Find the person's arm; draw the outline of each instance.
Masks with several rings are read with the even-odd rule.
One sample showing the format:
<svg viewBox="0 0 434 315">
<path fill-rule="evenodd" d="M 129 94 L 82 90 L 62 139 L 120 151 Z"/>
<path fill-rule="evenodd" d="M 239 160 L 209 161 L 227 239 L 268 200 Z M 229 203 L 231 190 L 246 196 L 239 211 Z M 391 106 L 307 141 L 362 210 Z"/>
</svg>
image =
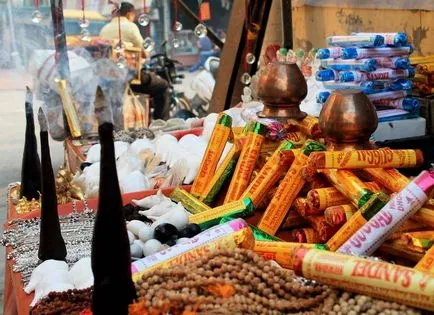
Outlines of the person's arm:
<svg viewBox="0 0 434 315">
<path fill-rule="evenodd" d="M 132 23 L 130 31 L 131 38 L 130 41 L 133 45 L 135 47 L 143 49 L 143 41 L 144 41 L 139 29 L 138 26 Z"/>
</svg>

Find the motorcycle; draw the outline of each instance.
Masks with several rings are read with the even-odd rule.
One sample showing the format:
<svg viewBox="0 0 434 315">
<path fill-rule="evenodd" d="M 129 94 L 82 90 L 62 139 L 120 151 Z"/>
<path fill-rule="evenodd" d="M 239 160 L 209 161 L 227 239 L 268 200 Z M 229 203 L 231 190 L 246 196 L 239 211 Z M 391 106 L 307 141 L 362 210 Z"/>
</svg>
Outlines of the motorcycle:
<svg viewBox="0 0 434 315">
<path fill-rule="evenodd" d="M 166 46 L 168 45 L 166 39 L 161 45 L 161 53 L 156 54 L 150 57 L 150 62 L 147 66 L 147 70 L 155 73 L 168 82 L 170 87 L 169 95 L 170 99 L 170 117 L 175 117 L 179 111 L 192 111 L 192 105 L 185 95 L 181 92 L 176 91 L 173 84 L 178 84 L 182 82 L 181 80 L 186 77 L 182 74 L 178 74 L 176 66 L 182 64 L 176 60 L 169 58 L 167 52 Z"/>
<path fill-rule="evenodd" d="M 199 117 L 203 117 L 207 115 L 209 108 L 209 104 L 211 100 L 216 81 L 220 60 L 218 57 L 209 57 L 206 62 L 204 66 L 204 70 L 199 73 L 191 83 L 191 89 L 196 93 L 191 102 L 192 106 L 192 110 L 195 115 Z"/>
</svg>

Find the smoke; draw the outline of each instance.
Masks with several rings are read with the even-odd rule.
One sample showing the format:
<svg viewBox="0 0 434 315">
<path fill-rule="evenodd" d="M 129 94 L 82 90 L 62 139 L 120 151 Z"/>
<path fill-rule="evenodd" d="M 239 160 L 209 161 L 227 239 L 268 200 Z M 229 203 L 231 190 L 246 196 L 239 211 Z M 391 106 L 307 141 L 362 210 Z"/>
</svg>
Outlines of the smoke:
<svg viewBox="0 0 434 315">
<path fill-rule="evenodd" d="M 32 77 L 35 100 L 40 100 L 48 121 L 50 134 L 54 140 L 62 141 L 65 137 L 63 106 L 55 80 L 64 77 L 65 71 L 61 70 L 69 68 L 68 87 L 80 119 L 80 126 L 84 135 L 91 135 L 97 132 L 97 121 L 95 113 L 95 101 L 97 88 L 100 87 L 104 95 L 104 111 L 111 113 L 104 116 L 104 122 L 112 122 L 117 129 L 121 127 L 121 120 L 124 91 L 128 81 L 132 76 L 126 69 L 122 69 L 111 60 L 111 49 L 110 45 L 100 43 L 96 44 L 80 41 L 78 33 L 75 40 L 77 48 L 68 47 L 68 62 L 64 59 L 56 57 L 55 47 L 63 34 L 54 36 L 52 23 L 49 8 L 45 7 L 40 9 L 43 16 L 42 22 L 36 24 L 32 22 L 33 7 L 13 6 L 9 4 L 0 4 L 0 70 L 4 68 L 12 68 L 17 73 L 25 73 Z M 68 22 L 70 34 L 73 27 L 79 30 L 77 17 L 77 25 L 72 25 Z M 2 10 L 10 8 L 11 14 L 7 14 L 8 10 Z M 95 36 L 99 31 L 93 30 Z"/>
</svg>

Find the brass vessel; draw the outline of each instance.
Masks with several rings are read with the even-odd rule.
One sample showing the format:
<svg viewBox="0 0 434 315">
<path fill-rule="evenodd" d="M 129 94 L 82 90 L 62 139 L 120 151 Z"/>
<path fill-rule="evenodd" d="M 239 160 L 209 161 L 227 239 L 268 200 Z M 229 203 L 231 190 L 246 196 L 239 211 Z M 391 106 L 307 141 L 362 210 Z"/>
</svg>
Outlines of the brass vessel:
<svg viewBox="0 0 434 315">
<path fill-rule="evenodd" d="M 307 94 L 307 85 L 303 74 L 295 63 L 281 62 L 276 61 L 268 64 L 261 74 L 259 81 L 258 97 L 264 102 L 264 110 L 259 115 L 259 117 L 270 118 L 286 122 L 287 119 L 295 119 L 300 120 L 306 117 L 307 114 L 301 111 L 299 107 L 300 104 Z"/>
<path fill-rule="evenodd" d="M 319 121 L 320 127 L 325 137 L 328 150 L 335 150 L 367 149 L 371 147 L 369 140 L 372 134 L 376 129 L 378 125 L 378 119 L 376 111 L 370 100 L 362 91 L 348 90 L 340 90 L 332 93 L 324 105 L 320 114 Z"/>
</svg>

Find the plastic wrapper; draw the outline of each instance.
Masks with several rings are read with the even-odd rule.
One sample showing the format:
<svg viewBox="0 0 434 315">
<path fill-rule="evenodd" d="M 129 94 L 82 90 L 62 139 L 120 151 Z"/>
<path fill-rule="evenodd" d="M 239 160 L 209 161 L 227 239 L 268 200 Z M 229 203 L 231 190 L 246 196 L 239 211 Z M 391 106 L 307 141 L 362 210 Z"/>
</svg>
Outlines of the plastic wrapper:
<svg viewBox="0 0 434 315">
<path fill-rule="evenodd" d="M 286 125 L 288 129 L 295 129 L 308 136 L 311 138 L 316 139 L 317 139 L 323 136 L 322 135 L 319 125 L 319 119 L 315 117 L 310 116 L 306 116 L 303 120 L 297 121 L 299 120 L 292 120 L 294 119 L 288 120 L 288 121 Z"/>
<path fill-rule="evenodd" d="M 230 179 L 235 169 L 241 150 L 239 144 L 234 144 L 227 155 L 220 165 L 215 173 L 212 177 L 210 181 L 206 186 L 202 194 L 202 198 L 201 199 L 205 204 L 209 205 L 213 203 L 224 184 Z"/>
<path fill-rule="evenodd" d="M 316 55 L 316 58 L 319 59 L 330 59 L 330 58 L 334 59 L 342 57 L 343 53 L 343 48 L 339 47 L 330 47 L 328 48 L 323 48 L 319 49 Z"/>
<path fill-rule="evenodd" d="M 325 211 L 325 209 L 332 206 L 336 206 L 350 203 L 349 202 L 349 199 L 335 188 L 333 187 L 328 188 L 314 189 L 308 192 L 306 200 L 308 205 L 312 208 L 316 209 L 317 213 L 321 213 Z"/>
<path fill-rule="evenodd" d="M 434 275 L 434 246 L 430 246 L 432 247 L 427 251 L 423 257 L 417 264 L 414 268 L 415 269 L 419 271 L 430 273 L 432 275 Z"/>
<path fill-rule="evenodd" d="M 372 168 L 368 168 L 363 171 L 368 174 L 373 179 L 392 192 L 399 192 L 407 186 L 410 181 L 407 177 L 401 174 L 398 170 L 394 169 Z"/>
<path fill-rule="evenodd" d="M 272 236 L 260 230 L 257 227 L 250 225 L 249 226 L 252 231 L 255 241 L 264 241 L 268 242 L 281 241 L 280 239 L 274 236 Z M 229 216 L 230 217 L 224 217 L 220 220 L 220 224 L 223 224 L 231 221 L 235 219 L 234 218 Z"/>
<path fill-rule="evenodd" d="M 380 35 L 374 34 L 369 34 L 367 33 L 365 34 L 360 33 L 355 35 L 339 36 L 330 36 L 326 38 L 326 41 L 329 46 L 348 47 L 376 47 L 380 46 L 384 44 L 384 37 Z"/>
<path fill-rule="evenodd" d="M 403 233 L 400 238 L 402 242 L 410 246 L 419 248 L 420 249 L 427 250 L 431 248 L 434 243 L 434 230 L 431 230 L 427 231 L 416 231 Z"/>
<path fill-rule="evenodd" d="M 196 178 L 193 183 L 191 194 L 194 196 L 201 197 L 206 186 L 211 179 L 217 167 L 217 165 L 230 135 L 231 131 L 232 118 L 228 115 L 222 113 L 218 116 L 216 125 L 215 125 L 209 142 L 202 161 Z"/>
<path fill-rule="evenodd" d="M 281 267 L 289 269 L 294 269 L 293 263 L 294 253 L 296 250 L 304 248 L 311 249 L 327 249 L 321 244 L 306 244 L 291 242 L 274 242 L 260 241 L 256 241 L 253 250 L 255 252 L 263 257 L 267 260 L 273 260 L 277 262 Z"/>
<path fill-rule="evenodd" d="M 203 212 L 212 209 L 206 205 L 184 190 L 179 188 L 176 188 L 172 193 L 170 197 L 172 200 L 178 203 L 182 203 L 182 204 L 186 210 L 193 214 L 195 214 Z"/>
<path fill-rule="evenodd" d="M 357 82 L 377 80 L 386 80 L 405 79 L 410 78 L 415 76 L 415 68 L 401 69 L 392 69 L 382 68 L 371 72 L 351 71 L 341 71 L 338 76 L 338 80 L 342 82 Z"/>
<path fill-rule="evenodd" d="M 405 46 L 401 47 L 387 47 L 365 48 L 357 48 L 351 47 L 343 49 L 342 56 L 343 59 L 360 59 L 367 58 L 384 57 L 405 56 L 410 55 L 413 51 L 413 47 L 409 46 Z"/>
<path fill-rule="evenodd" d="M 410 59 L 411 64 L 414 65 L 419 64 L 434 63 L 434 55 L 431 55 L 427 56 L 411 56 Z"/>
<path fill-rule="evenodd" d="M 305 218 L 318 234 L 320 239 L 320 242 L 323 243 L 327 242 L 337 231 L 339 227 L 329 225 L 326 221 L 324 215 L 319 215 L 321 216 L 309 216 Z"/>
<path fill-rule="evenodd" d="M 400 192 L 395 195 L 385 206 L 366 223 L 349 239 L 339 248 L 339 252 L 350 254 L 369 255 L 373 253 L 404 221 L 413 215 L 416 211 L 420 209 L 427 200 L 429 195 L 433 189 L 434 185 L 434 171 L 424 171 L 417 177 Z"/>
<path fill-rule="evenodd" d="M 249 197 L 256 207 L 261 204 L 269 190 L 275 185 L 291 164 L 295 157 L 294 153 L 290 151 L 296 147 L 291 141 L 284 140 L 262 168 L 243 194 L 242 197 Z"/>
<path fill-rule="evenodd" d="M 382 68 L 401 69 L 407 69 L 411 67 L 410 61 L 408 57 L 378 57 L 374 59 L 377 61 L 377 66 Z"/>
<path fill-rule="evenodd" d="M 289 241 L 291 242 L 304 243 L 308 243 L 313 244 L 320 243 L 320 237 L 318 233 L 315 229 L 311 228 L 302 228 L 298 229 L 295 229 L 291 231 L 290 230 Z"/>
<path fill-rule="evenodd" d="M 379 107 L 383 107 L 399 109 L 404 110 L 410 112 L 415 112 L 419 110 L 420 108 L 420 102 L 418 99 L 414 98 L 400 98 L 398 99 L 388 99 L 375 101 L 375 106 Z"/>
<path fill-rule="evenodd" d="M 376 150 L 364 150 L 342 151 L 313 152 L 309 157 L 308 167 L 315 169 L 358 169 L 378 167 L 385 168 L 406 168 L 419 166 L 423 164 L 423 153 L 419 150 L 401 150 L 380 149 Z"/>
<path fill-rule="evenodd" d="M 369 201 L 349 218 L 345 224 L 328 240 L 327 245 L 330 251 L 336 251 L 351 237 L 370 219 L 382 209 L 389 200 L 388 196 L 382 193 L 377 193 L 371 197 Z"/>
<path fill-rule="evenodd" d="M 332 286 L 349 291 L 373 296 L 378 298 L 397 302 L 434 312 L 434 277 L 426 273 L 415 270 L 410 268 L 384 262 L 374 261 L 361 258 L 313 249 L 300 249 L 295 252 L 294 259 L 294 270 L 296 274 L 305 278 L 318 281 L 323 284 Z"/>
<path fill-rule="evenodd" d="M 316 72 L 315 77 L 317 81 L 336 81 L 340 80 L 340 75 L 337 71 L 330 69 L 325 69 L 323 70 L 318 70 L 320 71 Z"/>
<path fill-rule="evenodd" d="M 176 245 L 151 255 L 132 263 L 133 282 L 137 282 L 143 273 L 152 271 L 157 268 L 169 268 L 174 265 L 183 264 L 193 260 L 200 259 L 211 252 L 223 249 L 233 249 L 237 247 L 252 249 L 254 245 L 254 240 L 252 232 L 247 223 L 241 219 L 236 219 L 227 223 L 216 226 L 205 231 L 192 238 L 185 243 Z"/>
<path fill-rule="evenodd" d="M 307 138 L 305 134 L 301 132 L 287 132 L 286 139 L 294 144 L 298 147 L 300 147 L 306 142 Z"/>
<path fill-rule="evenodd" d="M 350 171 L 346 170 L 327 169 L 323 169 L 319 171 L 325 175 L 330 182 L 332 182 L 336 189 L 338 190 L 345 196 L 355 205 L 360 208 L 362 206 L 368 201 L 373 194 L 363 182 Z"/>
<path fill-rule="evenodd" d="M 353 205 L 349 204 L 333 206 L 327 208 L 324 212 L 324 216 L 327 223 L 331 226 L 341 226 L 347 222 L 354 214 L 357 210 Z"/>
<path fill-rule="evenodd" d="M 369 33 L 361 32 L 359 33 L 352 33 L 352 35 L 361 36 L 373 36 L 375 35 L 382 36 L 384 40 L 384 45 L 391 46 L 403 46 L 408 44 L 408 36 L 407 34 L 403 32 L 387 33 Z"/>
<path fill-rule="evenodd" d="M 318 143 L 312 141 L 305 144 L 303 148 L 297 150 L 296 156 L 294 161 L 285 176 L 280 183 L 276 192 L 259 223 L 257 227 L 269 234 L 274 235 L 282 223 L 292 204 L 305 183 L 301 173 L 302 169 L 306 166 L 308 159 L 307 155 L 314 151 L 324 150 L 324 146 Z"/>
<path fill-rule="evenodd" d="M 268 128 L 263 124 L 257 122 L 255 123 L 251 123 L 247 136 L 247 141 L 243 146 L 231 181 L 224 202 L 226 203 L 239 199 L 245 191 L 249 185 L 251 176 L 260 153 L 263 142 L 264 142 L 266 133 Z"/>
<path fill-rule="evenodd" d="M 372 58 L 366 59 L 361 60 L 355 59 L 321 59 L 321 67 L 326 68 L 332 69 L 338 71 L 344 71 L 357 70 L 370 72 L 376 70 L 377 68 L 376 60 Z"/>
<path fill-rule="evenodd" d="M 417 72 L 419 73 L 428 74 L 434 72 L 434 62 L 430 63 L 422 64 L 417 65 Z"/>
<path fill-rule="evenodd" d="M 222 217 L 229 216 L 236 218 L 242 217 L 243 218 L 251 216 L 254 212 L 255 208 L 250 198 L 243 198 L 243 199 L 236 201 L 231 202 L 215 208 L 213 208 L 197 214 L 195 214 L 189 217 L 189 223 L 195 223 L 200 225 L 204 229 L 208 228 L 215 225 L 219 223 Z"/>
<path fill-rule="evenodd" d="M 303 226 L 307 224 L 307 221 L 301 216 L 298 213 L 295 209 L 290 209 L 281 227 L 281 229 L 289 229 Z"/>
</svg>

